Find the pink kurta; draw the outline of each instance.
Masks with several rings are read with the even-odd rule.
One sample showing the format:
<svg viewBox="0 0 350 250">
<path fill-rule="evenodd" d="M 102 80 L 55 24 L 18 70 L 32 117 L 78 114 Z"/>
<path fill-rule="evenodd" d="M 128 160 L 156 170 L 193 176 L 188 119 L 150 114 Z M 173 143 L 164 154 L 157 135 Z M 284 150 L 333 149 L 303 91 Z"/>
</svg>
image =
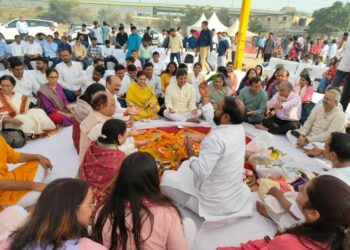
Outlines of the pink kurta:
<svg viewBox="0 0 350 250">
<path fill-rule="evenodd" d="M 143 250 L 185 250 L 189 249 L 185 239 L 183 226 L 180 218 L 177 212 L 174 208 L 166 206 L 151 206 L 149 208 L 154 217 L 153 228 L 152 234 L 149 236 L 151 229 L 150 219 L 148 219 L 143 225 L 141 236 L 144 239 L 148 239 L 144 242 L 144 246 Z M 110 247 L 111 224 L 109 220 L 106 221 L 103 232 L 103 244 L 108 250 Z M 127 249 L 136 249 L 132 235 L 128 235 Z M 126 222 L 127 226 L 131 231 L 132 225 L 132 217 L 130 211 L 127 212 Z"/>
</svg>

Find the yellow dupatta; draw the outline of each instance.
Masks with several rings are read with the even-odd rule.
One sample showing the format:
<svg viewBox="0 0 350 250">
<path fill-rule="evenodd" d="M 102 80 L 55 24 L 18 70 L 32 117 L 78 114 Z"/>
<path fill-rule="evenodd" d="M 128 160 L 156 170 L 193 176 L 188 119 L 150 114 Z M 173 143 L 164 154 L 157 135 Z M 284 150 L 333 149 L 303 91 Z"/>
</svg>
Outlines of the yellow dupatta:
<svg viewBox="0 0 350 250">
<path fill-rule="evenodd" d="M 157 114 L 160 108 L 158 102 L 157 98 L 156 98 L 152 89 L 148 84 L 146 88 L 142 88 L 136 84 L 138 83 L 133 82 L 129 87 L 126 94 L 126 99 L 128 107 L 131 107 L 136 106 L 141 109 L 140 113 L 137 115 L 131 115 L 131 120 L 153 119 L 157 118 Z M 156 110 L 152 109 L 150 106 L 151 103 L 155 103 L 157 107 Z"/>
</svg>

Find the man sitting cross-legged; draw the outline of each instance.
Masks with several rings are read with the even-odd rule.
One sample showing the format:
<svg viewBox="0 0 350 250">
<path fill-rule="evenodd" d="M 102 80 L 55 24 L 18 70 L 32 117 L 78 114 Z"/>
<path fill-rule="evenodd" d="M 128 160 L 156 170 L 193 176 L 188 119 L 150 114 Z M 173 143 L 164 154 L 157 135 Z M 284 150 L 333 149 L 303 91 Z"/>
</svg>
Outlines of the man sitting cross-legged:
<svg viewBox="0 0 350 250">
<path fill-rule="evenodd" d="M 324 97 L 323 104 L 319 104 L 315 106 L 311 113 L 309 117 L 304 124 L 302 128 L 294 131 L 288 131 L 287 136 L 291 143 L 301 148 L 303 148 L 311 143 L 324 143 L 325 141 L 332 132 L 345 132 L 347 121 L 345 113 L 338 106 L 341 96 L 339 91 L 333 89 L 326 91 Z"/>
<path fill-rule="evenodd" d="M 275 94 L 271 100 L 267 102 L 267 116 L 270 117 L 262 121 L 263 125 L 255 125 L 256 128 L 260 129 L 265 130 L 273 134 L 286 134 L 289 130 L 298 129 L 300 125 L 299 121 L 301 117 L 301 112 L 302 104 L 301 99 L 299 95 L 293 92 L 293 87 L 291 83 L 285 81 L 279 84 L 279 91 Z"/>
<path fill-rule="evenodd" d="M 196 104 L 196 100 L 195 89 L 191 84 L 187 83 L 187 72 L 184 70 L 178 70 L 176 74 L 176 83 L 169 85 L 166 90 L 165 97 L 165 103 L 166 109 L 164 112 L 164 116 L 169 119 L 174 121 L 189 122 L 199 122 L 198 118 L 201 116 L 201 111 L 197 108 Z"/>
</svg>

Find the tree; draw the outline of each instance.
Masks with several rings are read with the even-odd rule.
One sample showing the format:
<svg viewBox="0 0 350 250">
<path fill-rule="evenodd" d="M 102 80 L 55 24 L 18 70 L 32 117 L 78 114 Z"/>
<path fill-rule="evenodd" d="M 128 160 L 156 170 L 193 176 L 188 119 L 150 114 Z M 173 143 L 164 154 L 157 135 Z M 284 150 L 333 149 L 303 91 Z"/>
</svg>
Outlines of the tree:
<svg viewBox="0 0 350 250">
<path fill-rule="evenodd" d="M 192 6 L 186 5 L 186 9 L 183 17 L 181 17 L 181 22 L 180 20 L 181 26 L 189 26 L 193 24 L 201 17 L 201 16 L 203 12 L 208 19 L 212 14 L 213 12 L 213 7 L 205 6 Z"/>
<path fill-rule="evenodd" d="M 158 27 L 161 31 L 163 29 L 168 30 L 175 24 L 173 19 L 171 17 L 169 18 L 161 17 L 163 18 L 159 19 L 158 23 Z"/>
<path fill-rule="evenodd" d="M 250 20 L 249 25 L 249 29 L 250 31 L 255 33 L 259 33 L 264 31 L 263 26 L 257 18 L 253 18 L 255 19 Z"/>
<path fill-rule="evenodd" d="M 73 8 L 78 6 L 78 1 L 76 0 L 49 0 L 49 7 L 48 12 L 43 14 L 43 18 L 44 18 L 56 21 L 60 23 L 68 23 L 73 21 L 74 13 Z"/>
<path fill-rule="evenodd" d="M 228 27 L 232 24 L 232 22 L 233 18 L 231 17 L 230 12 L 228 8 L 221 8 L 217 14 L 217 15 L 219 19 L 222 23 L 223 24 Z"/>
<path fill-rule="evenodd" d="M 350 3 L 343 4 L 342 2 L 338 1 L 331 6 L 326 8 L 322 8 L 313 12 L 313 21 L 309 24 L 308 33 L 311 34 L 324 34 L 329 36 L 333 33 L 341 31 L 345 31 L 348 29 L 350 22 Z"/>
<path fill-rule="evenodd" d="M 108 24 L 113 25 L 117 24 L 120 19 L 120 15 L 119 13 L 114 11 L 110 8 L 108 9 L 102 9 L 98 11 L 97 17 L 100 22 L 106 21 Z"/>
<path fill-rule="evenodd" d="M 91 23 L 94 18 L 94 14 L 90 8 L 75 8 L 74 10 L 74 14 L 72 22 L 75 23 L 83 23 L 83 22 L 87 23 Z"/>
</svg>

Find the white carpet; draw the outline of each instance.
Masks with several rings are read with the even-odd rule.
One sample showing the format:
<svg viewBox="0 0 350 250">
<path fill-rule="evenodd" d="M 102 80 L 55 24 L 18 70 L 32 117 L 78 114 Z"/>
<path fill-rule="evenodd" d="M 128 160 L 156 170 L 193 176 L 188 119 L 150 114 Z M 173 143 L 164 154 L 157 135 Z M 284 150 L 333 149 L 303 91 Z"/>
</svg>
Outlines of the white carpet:
<svg viewBox="0 0 350 250">
<path fill-rule="evenodd" d="M 193 220 L 197 227 L 195 241 L 192 247 L 193 250 L 214 250 L 220 246 L 236 246 L 243 242 L 256 239 L 262 239 L 265 235 L 273 236 L 277 229 L 271 221 L 260 216 L 255 209 L 252 217 L 239 219 L 234 223 L 225 226 L 215 225 L 203 223 L 203 220 L 197 215 L 186 209 L 181 209 L 184 217 Z M 33 141 L 29 141 L 25 146 L 17 151 L 29 153 L 42 154 L 50 159 L 54 167 L 51 173 L 47 176 L 46 181 L 48 182 L 58 178 L 69 177 L 75 178 L 78 168 L 78 155 L 73 145 L 72 136 L 72 127 L 62 129 L 58 134 L 56 134 L 50 137 Z M 306 172 L 314 171 L 319 173 L 324 171 L 322 169 L 328 166 L 326 161 L 310 158 L 303 154 L 301 150 L 294 148 L 284 136 L 276 136 L 276 146 L 277 148 L 293 157 L 300 166 Z M 254 137 L 260 133 L 260 132 L 248 124 L 244 124 L 248 136 Z M 153 123 L 143 122 L 134 125 L 139 128 L 149 127 Z M 167 126 L 161 120 L 156 124 L 159 126 Z M 258 199 L 257 194 L 253 193 L 254 200 Z M 177 124 L 173 124 L 179 126 L 189 124 Z"/>
</svg>

